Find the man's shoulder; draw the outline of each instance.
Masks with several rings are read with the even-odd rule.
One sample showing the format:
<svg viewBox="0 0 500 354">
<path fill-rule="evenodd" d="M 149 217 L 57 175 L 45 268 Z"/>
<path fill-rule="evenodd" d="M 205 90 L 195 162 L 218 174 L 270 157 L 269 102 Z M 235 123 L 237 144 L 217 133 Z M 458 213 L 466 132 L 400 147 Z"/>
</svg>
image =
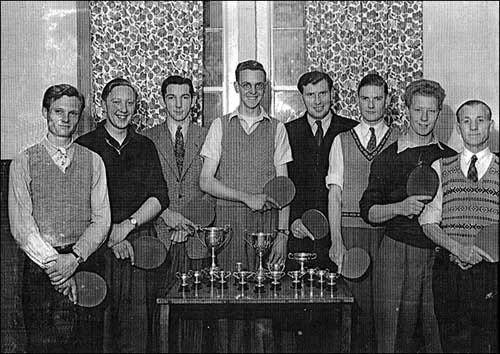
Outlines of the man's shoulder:
<svg viewBox="0 0 500 354">
<path fill-rule="evenodd" d="M 442 150 L 441 156 L 444 158 L 452 157 L 458 155 L 457 151 L 456 151 L 447 145 L 442 142 L 439 142 L 441 146 Z"/>
<path fill-rule="evenodd" d="M 97 141 L 97 130 L 95 129 L 82 135 L 78 137 L 75 141 L 79 145 L 87 147 L 93 144 Z"/>
<path fill-rule="evenodd" d="M 157 138 L 161 136 L 162 130 L 163 132 L 165 128 L 166 130 L 166 121 L 162 123 L 154 126 L 143 130 L 138 133 L 138 135 L 141 135 L 148 138 L 149 139 L 154 141 Z"/>
<path fill-rule="evenodd" d="M 286 129 L 288 130 L 292 129 L 290 130 L 298 129 L 298 128 L 303 126 L 304 122 L 306 119 L 305 115 L 299 117 L 298 118 L 293 120 L 286 123 L 285 124 Z"/>
</svg>

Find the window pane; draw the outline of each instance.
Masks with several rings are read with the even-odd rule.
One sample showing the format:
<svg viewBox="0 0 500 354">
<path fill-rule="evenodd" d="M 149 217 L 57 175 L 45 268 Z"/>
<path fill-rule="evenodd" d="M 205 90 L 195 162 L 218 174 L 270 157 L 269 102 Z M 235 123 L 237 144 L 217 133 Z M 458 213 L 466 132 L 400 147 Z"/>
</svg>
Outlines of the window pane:
<svg viewBox="0 0 500 354">
<path fill-rule="evenodd" d="M 203 97 L 203 126 L 209 127 L 215 118 L 222 116 L 223 108 L 222 96 L 222 92 L 204 92 Z"/>
<path fill-rule="evenodd" d="M 304 2 L 300 1 L 274 1 L 273 4 L 273 27 L 304 27 Z"/>
<path fill-rule="evenodd" d="M 205 40 L 204 61 L 203 82 L 205 87 L 222 86 L 223 78 L 222 32 L 221 31 L 213 32 L 209 32 L 205 31 Z"/>
<path fill-rule="evenodd" d="M 303 103 L 301 95 L 298 91 L 276 91 L 274 95 L 274 117 L 285 123 L 293 120 L 299 117 L 299 115 L 305 111 L 305 107 Z"/>
<path fill-rule="evenodd" d="M 204 1 L 204 26 L 211 28 L 222 28 L 222 1 Z"/>
<path fill-rule="evenodd" d="M 275 48 L 274 55 L 274 67 L 275 71 L 274 76 L 274 85 L 288 85 L 295 86 L 298 79 L 306 70 L 305 59 L 304 33 L 303 30 L 273 30 L 273 47 Z"/>
</svg>

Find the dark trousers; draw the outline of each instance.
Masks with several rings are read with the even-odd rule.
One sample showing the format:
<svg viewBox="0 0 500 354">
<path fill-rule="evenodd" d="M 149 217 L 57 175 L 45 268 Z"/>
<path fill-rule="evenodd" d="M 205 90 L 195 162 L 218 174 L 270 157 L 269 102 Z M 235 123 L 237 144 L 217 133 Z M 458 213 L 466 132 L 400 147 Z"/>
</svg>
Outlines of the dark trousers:
<svg viewBox="0 0 500 354">
<path fill-rule="evenodd" d="M 105 302 L 93 308 L 80 307 L 71 303 L 68 298 L 55 290 L 44 270 L 26 257 L 23 278 L 23 294 L 22 298 L 24 319 L 27 337 L 27 351 L 35 353 L 55 353 L 102 352 L 103 314 Z M 88 271 L 102 273 L 103 266 L 102 259 L 99 254 L 94 254 L 84 263 L 79 266 L 76 271 Z M 71 250 L 72 246 L 62 249 L 58 249 L 59 253 L 67 253 Z"/>
<path fill-rule="evenodd" d="M 498 263 L 489 263 L 484 261 L 467 270 L 463 270 L 449 260 L 449 252 L 440 249 L 436 258 L 433 270 L 433 289 L 435 309 L 440 331 L 443 350 L 448 353 L 471 352 L 498 352 L 498 338 L 497 309 L 498 293 L 497 273 Z"/>
</svg>

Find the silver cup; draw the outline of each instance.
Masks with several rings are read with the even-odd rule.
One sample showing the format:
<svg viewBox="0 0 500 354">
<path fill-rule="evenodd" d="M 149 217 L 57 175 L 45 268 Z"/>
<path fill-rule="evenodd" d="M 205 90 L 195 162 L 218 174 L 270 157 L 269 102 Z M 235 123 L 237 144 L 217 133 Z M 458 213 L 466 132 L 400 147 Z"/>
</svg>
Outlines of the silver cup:
<svg viewBox="0 0 500 354">
<path fill-rule="evenodd" d="M 231 237 L 229 232 L 231 228 L 228 224 L 222 228 L 220 227 L 211 227 L 199 228 L 197 235 L 200 241 L 206 249 L 211 249 L 212 263 L 210 269 L 217 270 L 218 268 L 215 261 L 215 252 L 220 249 L 224 247 L 229 241 Z M 204 236 L 200 238 L 200 234 Z"/>
<path fill-rule="evenodd" d="M 274 243 L 276 239 L 277 233 L 275 232 L 258 232 L 250 233 L 245 230 L 244 237 L 245 241 L 257 251 L 259 258 L 259 263 L 256 274 L 261 277 L 265 277 L 264 273 L 265 273 L 264 269 L 262 265 L 262 259 L 263 255 L 267 250 L 271 248 Z"/>
<path fill-rule="evenodd" d="M 317 256 L 316 253 L 297 252 L 299 253 L 290 253 L 288 254 L 288 258 L 296 261 L 301 265 L 300 271 L 303 273 L 307 272 L 306 271 L 304 265 L 307 262 L 316 259 Z"/>
</svg>

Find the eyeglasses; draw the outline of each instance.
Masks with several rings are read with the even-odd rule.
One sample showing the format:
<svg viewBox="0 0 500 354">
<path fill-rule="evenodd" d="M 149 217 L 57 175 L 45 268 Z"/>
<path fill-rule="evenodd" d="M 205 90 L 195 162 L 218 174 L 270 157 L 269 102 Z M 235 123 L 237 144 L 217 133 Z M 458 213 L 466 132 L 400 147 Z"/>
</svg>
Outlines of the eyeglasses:
<svg viewBox="0 0 500 354">
<path fill-rule="evenodd" d="M 253 86 L 256 91 L 260 91 L 264 90 L 265 86 L 265 83 L 263 82 L 259 82 L 253 85 L 251 83 L 247 82 L 242 82 L 244 83 L 238 83 L 238 84 L 242 89 L 246 91 L 250 91 L 252 88 Z"/>
</svg>

